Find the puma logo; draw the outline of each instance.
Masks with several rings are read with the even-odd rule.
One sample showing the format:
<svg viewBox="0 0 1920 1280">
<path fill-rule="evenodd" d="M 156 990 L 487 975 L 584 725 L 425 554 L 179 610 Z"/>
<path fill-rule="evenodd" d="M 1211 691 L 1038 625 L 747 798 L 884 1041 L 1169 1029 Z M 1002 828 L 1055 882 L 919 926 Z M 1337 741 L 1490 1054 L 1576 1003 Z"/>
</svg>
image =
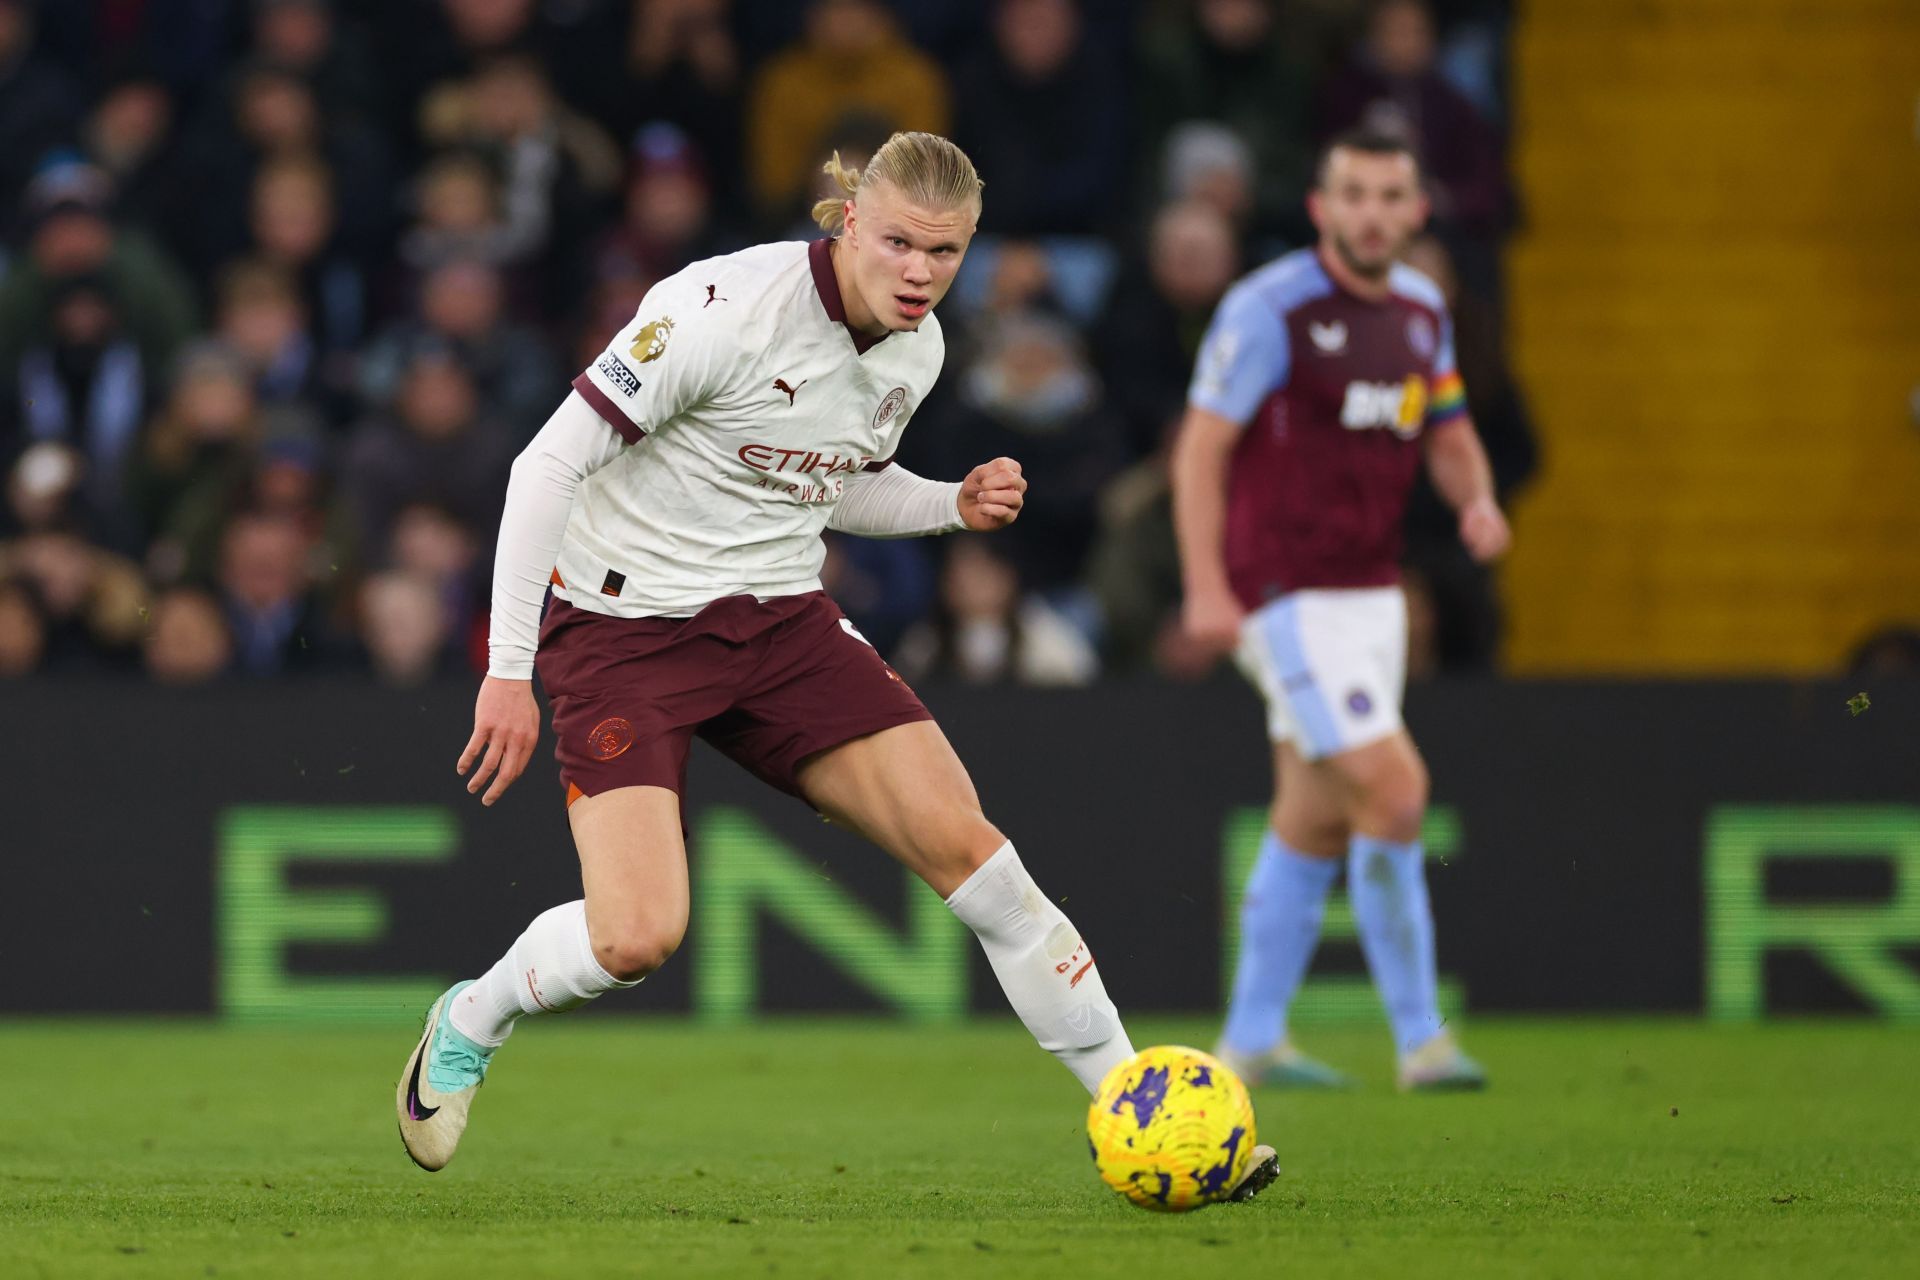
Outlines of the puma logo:
<svg viewBox="0 0 1920 1280">
<path fill-rule="evenodd" d="M 703 309 L 716 301 L 727 301 L 727 298 L 716 296 L 716 285 L 710 284 L 706 286 L 708 297 L 703 305 Z"/>
<path fill-rule="evenodd" d="M 799 387 L 804 386 L 807 380 L 803 379 L 800 384 L 790 386 L 784 378 L 773 381 L 773 388 L 783 392 L 788 395 L 790 406 L 792 406 Z"/>
</svg>

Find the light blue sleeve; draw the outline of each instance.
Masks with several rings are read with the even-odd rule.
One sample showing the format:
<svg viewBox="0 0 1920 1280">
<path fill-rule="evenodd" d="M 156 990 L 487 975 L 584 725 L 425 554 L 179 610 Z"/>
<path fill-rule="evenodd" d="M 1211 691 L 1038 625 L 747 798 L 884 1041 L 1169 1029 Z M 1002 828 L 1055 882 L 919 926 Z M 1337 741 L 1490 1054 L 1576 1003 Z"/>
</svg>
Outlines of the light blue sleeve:
<svg viewBox="0 0 1920 1280">
<path fill-rule="evenodd" d="M 1284 385 L 1291 365 L 1288 333 L 1280 316 L 1250 288 L 1243 285 L 1230 290 L 1217 309 L 1201 345 L 1188 395 L 1189 403 L 1245 426 L 1275 388 Z"/>
<path fill-rule="evenodd" d="M 1455 348 L 1454 323 L 1449 311 L 1442 305 L 1439 311 L 1439 325 L 1440 331 L 1436 355 L 1432 372 L 1436 379 L 1456 374 L 1458 369 Z"/>
</svg>

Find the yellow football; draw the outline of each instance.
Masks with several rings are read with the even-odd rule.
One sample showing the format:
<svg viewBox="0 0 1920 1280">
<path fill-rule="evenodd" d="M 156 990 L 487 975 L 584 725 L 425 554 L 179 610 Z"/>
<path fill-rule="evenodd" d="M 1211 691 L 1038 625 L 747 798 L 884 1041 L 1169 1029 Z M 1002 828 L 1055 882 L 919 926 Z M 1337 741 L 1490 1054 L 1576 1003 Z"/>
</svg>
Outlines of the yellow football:
<svg viewBox="0 0 1920 1280">
<path fill-rule="evenodd" d="M 1189 1046 L 1167 1045 L 1145 1048 L 1109 1071 L 1088 1109 L 1088 1136 L 1093 1159 L 1104 1183 L 1134 1204 L 1157 1211 L 1183 1212 L 1225 1199 L 1245 1173 L 1256 1138 L 1253 1106 L 1243 1082 L 1214 1056 Z"/>
</svg>

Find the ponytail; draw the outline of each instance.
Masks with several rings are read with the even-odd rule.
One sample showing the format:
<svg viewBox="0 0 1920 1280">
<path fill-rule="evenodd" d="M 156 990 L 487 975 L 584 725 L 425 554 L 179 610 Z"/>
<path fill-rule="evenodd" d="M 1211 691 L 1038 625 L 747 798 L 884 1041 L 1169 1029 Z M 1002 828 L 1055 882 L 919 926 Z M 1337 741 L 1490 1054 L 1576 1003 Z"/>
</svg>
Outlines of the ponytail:
<svg viewBox="0 0 1920 1280">
<path fill-rule="evenodd" d="M 831 176 L 844 195 L 820 200 L 812 208 L 813 219 L 827 232 L 837 234 L 844 228 L 846 201 L 855 197 L 859 189 L 862 173 L 861 169 L 844 166 L 836 149 L 823 167 L 823 172 Z"/>
<path fill-rule="evenodd" d="M 846 201 L 855 199 L 863 186 L 886 185 L 916 204 L 935 209 L 951 209 L 971 204 L 977 211 L 984 185 L 967 155 L 947 138 L 923 132 L 896 132 L 874 153 L 864 170 L 845 166 L 836 150 L 823 168 L 845 194 L 816 202 L 812 211 L 815 220 L 827 233 L 839 233 L 844 227 Z"/>
</svg>

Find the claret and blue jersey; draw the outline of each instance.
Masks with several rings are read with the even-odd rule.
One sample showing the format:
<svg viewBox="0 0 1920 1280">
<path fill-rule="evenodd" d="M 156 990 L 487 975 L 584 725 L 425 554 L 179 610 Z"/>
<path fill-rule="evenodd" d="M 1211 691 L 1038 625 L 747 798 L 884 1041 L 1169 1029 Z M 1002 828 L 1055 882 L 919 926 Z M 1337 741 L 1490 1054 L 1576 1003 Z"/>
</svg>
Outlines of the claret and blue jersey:
<svg viewBox="0 0 1920 1280">
<path fill-rule="evenodd" d="M 1287 254 L 1239 281 L 1222 300 L 1203 343 L 1188 401 L 1244 427 L 1230 467 L 1225 544 L 1227 568 L 1234 590 L 1248 609 L 1300 589 L 1385 586 L 1397 582 L 1402 518 L 1420 458 L 1421 433 L 1467 419 L 1464 391 L 1455 363 L 1451 321 L 1437 285 L 1404 264 L 1391 268 L 1388 298 L 1370 301 L 1345 291 L 1331 278 L 1312 248 Z"/>
</svg>

